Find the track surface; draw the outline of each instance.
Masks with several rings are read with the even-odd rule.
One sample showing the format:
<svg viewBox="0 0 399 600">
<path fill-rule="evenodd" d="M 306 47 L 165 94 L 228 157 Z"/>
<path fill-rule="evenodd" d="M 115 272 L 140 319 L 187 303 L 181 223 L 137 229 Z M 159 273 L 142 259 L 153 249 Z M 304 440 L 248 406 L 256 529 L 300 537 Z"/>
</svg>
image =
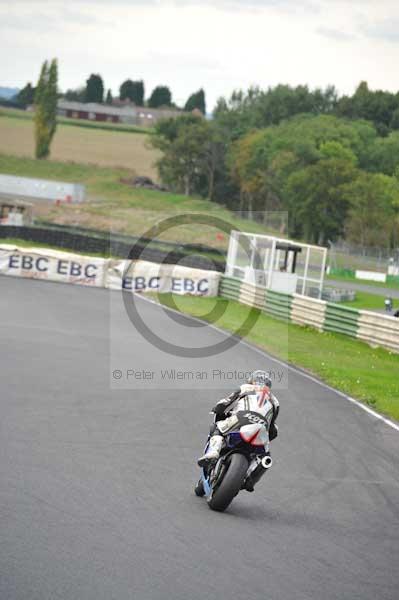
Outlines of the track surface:
<svg viewBox="0 0 399 600">
<path fill-rule="evenodd" d="M 215 399 L 199 385 L 194 392 L 179 390 L 110 391 L 109 291 L 1 277 L 0 282 L 0 346 L 2 362 L 0 421 L 0 599 L 5 600 L 127 600 L 194 600 L 206 598 L 246 598 L 250 600 L 355 600 L 397 600 L 399 580 L 399 434 L 334 393 L 295 373 L 290 373 L 289 388 L 279 393 L 281 401 L 280 436 L 273 446 L 275 465 L 253 494 L 241 493 L 226 514 L 211 513 L 204 501 L 193 496 L 192 487 L 198 475 L 194 460 L 201 451 L 209 420 L 208 411 Z M 121 307 L 112 331 L 121 351 L 129 354 L 132 361 L 170 364 L 174 360 L 149 347 L 133 330 L 127 330 Z M 219 360 L 232 367 L 261 367 L 260 353 L 240 344 Z M 166 332 L 173 322 L 157 307 L 141 300 L 147 318 Z M 217 341 L 224 335 L 207 327 L 186 329 L 184 343 L 192 338 Z"/>
</svg>

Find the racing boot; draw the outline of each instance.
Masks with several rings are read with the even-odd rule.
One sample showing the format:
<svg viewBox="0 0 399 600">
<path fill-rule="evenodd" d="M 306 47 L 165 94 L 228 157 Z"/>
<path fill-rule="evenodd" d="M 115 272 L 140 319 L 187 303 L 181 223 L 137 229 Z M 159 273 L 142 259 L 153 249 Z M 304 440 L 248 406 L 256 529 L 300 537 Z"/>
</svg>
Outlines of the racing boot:
<svg viewBox="0 0 399 600">
<path fill-rule="evenodd" d="M 213 435 L 210 439 L 208 448 L 206 452 L 203 456 L 198 459 L 197 464 L 201 467 L 203 467 L 217 461 L 218 460 L 223 443 L 223 436 L 219 435 Z"/>
</svg>

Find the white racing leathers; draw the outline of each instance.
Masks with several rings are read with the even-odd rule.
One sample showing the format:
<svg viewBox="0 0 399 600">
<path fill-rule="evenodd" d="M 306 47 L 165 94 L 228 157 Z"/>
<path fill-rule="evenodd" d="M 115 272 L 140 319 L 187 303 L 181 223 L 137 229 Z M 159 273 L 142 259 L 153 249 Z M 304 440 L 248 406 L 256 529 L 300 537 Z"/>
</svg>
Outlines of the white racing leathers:
<svg viewBox="0 0 399 600">
<path fill-rule="evenodd" d="M 279 408 L 279 403 L 277 399 L 272 393 L 269 388 L 264 388 L 259 391 L 253 385 L 245 384 L 240 387 L 240 395 L 245 394 L 245 396 L 239 398 L 227 409 L 230 414 L 227 418 L 216 422 L 215 433 L 216 435 L 218 430 L 224 436 L 235 429 L 238 423 L 237 412 L 244 411 L 258 413 L 266 419 L 268 424 L 268 439 L 269 437 L 271 423 L 276 419 Z M 269 452 L 269 438 L 265 446 L 265 451 Z"/>
</svg>

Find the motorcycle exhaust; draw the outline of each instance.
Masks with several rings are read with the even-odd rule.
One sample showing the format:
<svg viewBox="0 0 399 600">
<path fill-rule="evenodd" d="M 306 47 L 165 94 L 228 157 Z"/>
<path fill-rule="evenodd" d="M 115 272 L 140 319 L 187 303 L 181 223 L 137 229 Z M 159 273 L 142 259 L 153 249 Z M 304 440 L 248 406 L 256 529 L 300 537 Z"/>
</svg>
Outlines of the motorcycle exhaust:
<svg viewBox="0 0 399 600">
<path fill-rule="evenodd" d="M 251 483 L 253 487 L 261 478 L 272 465 L 273 463 L 271 456 L 264 456 L 251 473 L 249 474 L 248 479 Z"/>
<path fill-rule="evenodd" d="M 266 470 L 272 467 L 273 461 L 271 457 L 272 456 L 264 456 L 261 461 L 262 467 Z"/>
</svg>

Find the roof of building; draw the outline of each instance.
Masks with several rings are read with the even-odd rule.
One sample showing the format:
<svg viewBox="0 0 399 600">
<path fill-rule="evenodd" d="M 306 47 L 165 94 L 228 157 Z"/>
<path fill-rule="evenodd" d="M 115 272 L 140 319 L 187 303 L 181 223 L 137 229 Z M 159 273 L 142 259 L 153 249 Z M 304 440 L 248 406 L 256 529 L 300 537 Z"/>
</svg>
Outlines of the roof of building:
<svg viewBox="0 0 399 600">
<path fill-rule="evenodd" d="M 158 109 L 128 105 L 129 106 L 117 106 L 95 103 L 83 103 L 74 101 L 60 100 L 58 102 L 58 108 L 62 110 L 70 110 L 80 112 L 90 112 L 100 114 L 105 114 L 117 116 L 129 116 L 136 117 L 152 115 L 159 117 L 178 116 L 182 114 L 182 111 L 168 108 L 158 108 Z"/>
</svg>

